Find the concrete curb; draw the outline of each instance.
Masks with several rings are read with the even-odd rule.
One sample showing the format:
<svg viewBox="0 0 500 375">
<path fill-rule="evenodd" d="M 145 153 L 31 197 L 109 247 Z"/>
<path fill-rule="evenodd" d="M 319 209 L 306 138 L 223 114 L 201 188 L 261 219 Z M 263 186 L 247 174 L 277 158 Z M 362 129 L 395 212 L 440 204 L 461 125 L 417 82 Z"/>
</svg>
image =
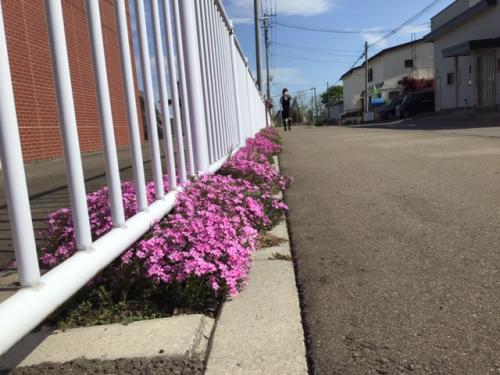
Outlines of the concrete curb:
<svg viewBox="0 0 500 375">
<path fill-rule="evenodd" d="M 293 262 L 289 260 L 281 260 L 273 255 L 291 257 L 290 247 L 286 220 L 272 230 L 271 234 L 286 241 L 282 245 L 259 250 L 253 257 L 253 264 L 247 287 L 238 297 L 223 304 L 212 340 L 206 371 L 206 375 L 234 374 L 307 374 L 308 371 L 298 292 L 296 286 Z"/>
<path fill-rule="evenodd" d="M 183 315 L 169 318 L 136 322 L 126 325 L 119 324 L 72 329 L 64 331 L 46 331 L 34 332 L 27 336 L 0 359 L 0 371 L 31 366 L 36 366 L 46 363 L 55 363 L 60 364 L 82 359 L 103 361 L 123 359 L 150 358 L 160 358 L 193 360 L 201 360 L 205 358 L 209 340 L 214 324 L 214 320 L 203 315 Z"/>
</svg>

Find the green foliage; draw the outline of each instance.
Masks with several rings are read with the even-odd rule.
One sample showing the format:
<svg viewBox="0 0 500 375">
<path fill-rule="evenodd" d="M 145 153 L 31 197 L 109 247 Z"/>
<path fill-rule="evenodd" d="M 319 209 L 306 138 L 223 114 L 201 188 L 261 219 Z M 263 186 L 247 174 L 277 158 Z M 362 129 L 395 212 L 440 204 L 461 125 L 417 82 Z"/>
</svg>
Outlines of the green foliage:
<svg viewBox="0 0 500 375">
<path fill-rule="evenodd" d="M 321 94 L 321 100 L 324 105 L 328 105 L 328 102 L 333 103 L 337 103 L 343 101 L 343 86 L 339 85 L 335 85 L 337 86 L 330 86 L 328 90 Z"/>
<path fill-rule="evenodd" d="M 167 288 L 157 288 L 151 283 L 147 285 L 143 284 L 145 289 L 126 292 L 127 286 L 123 285 L 112 287 L 108 285 L 102 285 L 91 289 L 87 288 L 78 294 L 47 320 L 46 324 L 61 329 L 111 324 L 117 323 L 122 324 L 128 324 L 136 321 L 156 319 L 173 315 L 177 312 L 193 312 L 213 315 L 216 307 L 220 302 L 213 291 L 206 287 L 200 279 L 193 278 L 177 284 L 173 284 Z"/>
</svg>

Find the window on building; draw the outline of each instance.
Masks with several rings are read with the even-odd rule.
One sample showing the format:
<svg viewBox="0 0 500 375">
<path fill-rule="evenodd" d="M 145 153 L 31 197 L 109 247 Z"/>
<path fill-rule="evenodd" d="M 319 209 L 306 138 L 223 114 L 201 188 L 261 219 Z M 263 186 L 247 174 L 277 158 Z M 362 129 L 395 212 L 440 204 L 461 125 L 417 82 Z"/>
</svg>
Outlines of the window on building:
<svg viewBox="0 0 500 375">
<path fill-rule="evenodd" d="M 455 73 L 453 72 L 447 74 L 447 84 L 449 85 L 451 85 L 455 84 Z"/>
<path fill-rule="evenodd" d="M 414 63 L 413 59 L 408 59 L 404 61 L 405 67 L 406 68 L 412 68 L 414 67 Z"/>
<path fill-rule="evenodd" d="M 369 68 L 368 73 L 368 81 L 371 82 L 373 81 L 373 68 Z"/>
</svg>

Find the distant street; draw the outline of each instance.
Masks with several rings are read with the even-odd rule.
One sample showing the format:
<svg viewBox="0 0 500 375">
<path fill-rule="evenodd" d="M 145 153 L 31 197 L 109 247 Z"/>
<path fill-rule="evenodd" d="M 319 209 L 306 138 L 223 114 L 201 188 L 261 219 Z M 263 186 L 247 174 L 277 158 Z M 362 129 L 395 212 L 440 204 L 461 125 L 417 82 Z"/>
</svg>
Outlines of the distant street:
<svg viewBox="0 0 500 375">
<path fill-rule="evenodd" d="M 309 356 L 315 374 L 489 374 L 500 374 L 500 133 L 496 128 L 474 129 L 448 127 L 437 131 L 422 130 L 425 126 L 398 128 L 296 128 L 283 134 L 285 147 L 280 159 L 283 172 L 295 177 L 294 185 L 286 192 L 285 198 L 290 207 L 289 221 L 303 308 Z"/>
</svg>

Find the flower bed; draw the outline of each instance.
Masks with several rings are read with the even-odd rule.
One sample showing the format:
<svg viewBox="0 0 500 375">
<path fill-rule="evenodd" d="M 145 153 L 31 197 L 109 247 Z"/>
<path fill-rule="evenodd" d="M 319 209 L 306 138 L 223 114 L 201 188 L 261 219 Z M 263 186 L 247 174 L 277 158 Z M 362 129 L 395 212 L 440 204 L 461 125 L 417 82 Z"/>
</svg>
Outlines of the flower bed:
<svg viewBox="0 0 500 375">
<path fill-rule="evenodd" d="M 191 181 L 178 196 L 174 210 L 148 233 L 94 279 L 92 283 L 61 309 L 49 322 L 69 326 L 92 325 L 168 316 L 176 311 L 197 311 L 206 312 L 214 308 L 221 299 L 238 294 L 245 284 L 251 264 L 251 255 L 257 249 L 259 234 L 271 228 L 281 218 L 286 206 L 274 195 L 288 186 L 290 179 L 281 175 L 273 165 L 273 156 L 281 152 L 278 134 L 274 129 L 266 129 L 253 138 L 222 166 L 216 175 L 205 175 Z M 70 209 L 61 209 L 47 216 L 47 228 L 42 234 L 44 241 L 40 256 L 41 261 L 45 266 L 53 267 L 73 255 L 76 249 Z M 107 187 L 87 196 L 92 233 L 95 240 L 112 229 Z M 136 213 L 135 189 L 131 182 L 124 182 L 122 186 L 124 207 L 127 219 Z M 151 182 L 147 187 L 149 202 L 154 200 L 154 186 Z"/>
</svg>

